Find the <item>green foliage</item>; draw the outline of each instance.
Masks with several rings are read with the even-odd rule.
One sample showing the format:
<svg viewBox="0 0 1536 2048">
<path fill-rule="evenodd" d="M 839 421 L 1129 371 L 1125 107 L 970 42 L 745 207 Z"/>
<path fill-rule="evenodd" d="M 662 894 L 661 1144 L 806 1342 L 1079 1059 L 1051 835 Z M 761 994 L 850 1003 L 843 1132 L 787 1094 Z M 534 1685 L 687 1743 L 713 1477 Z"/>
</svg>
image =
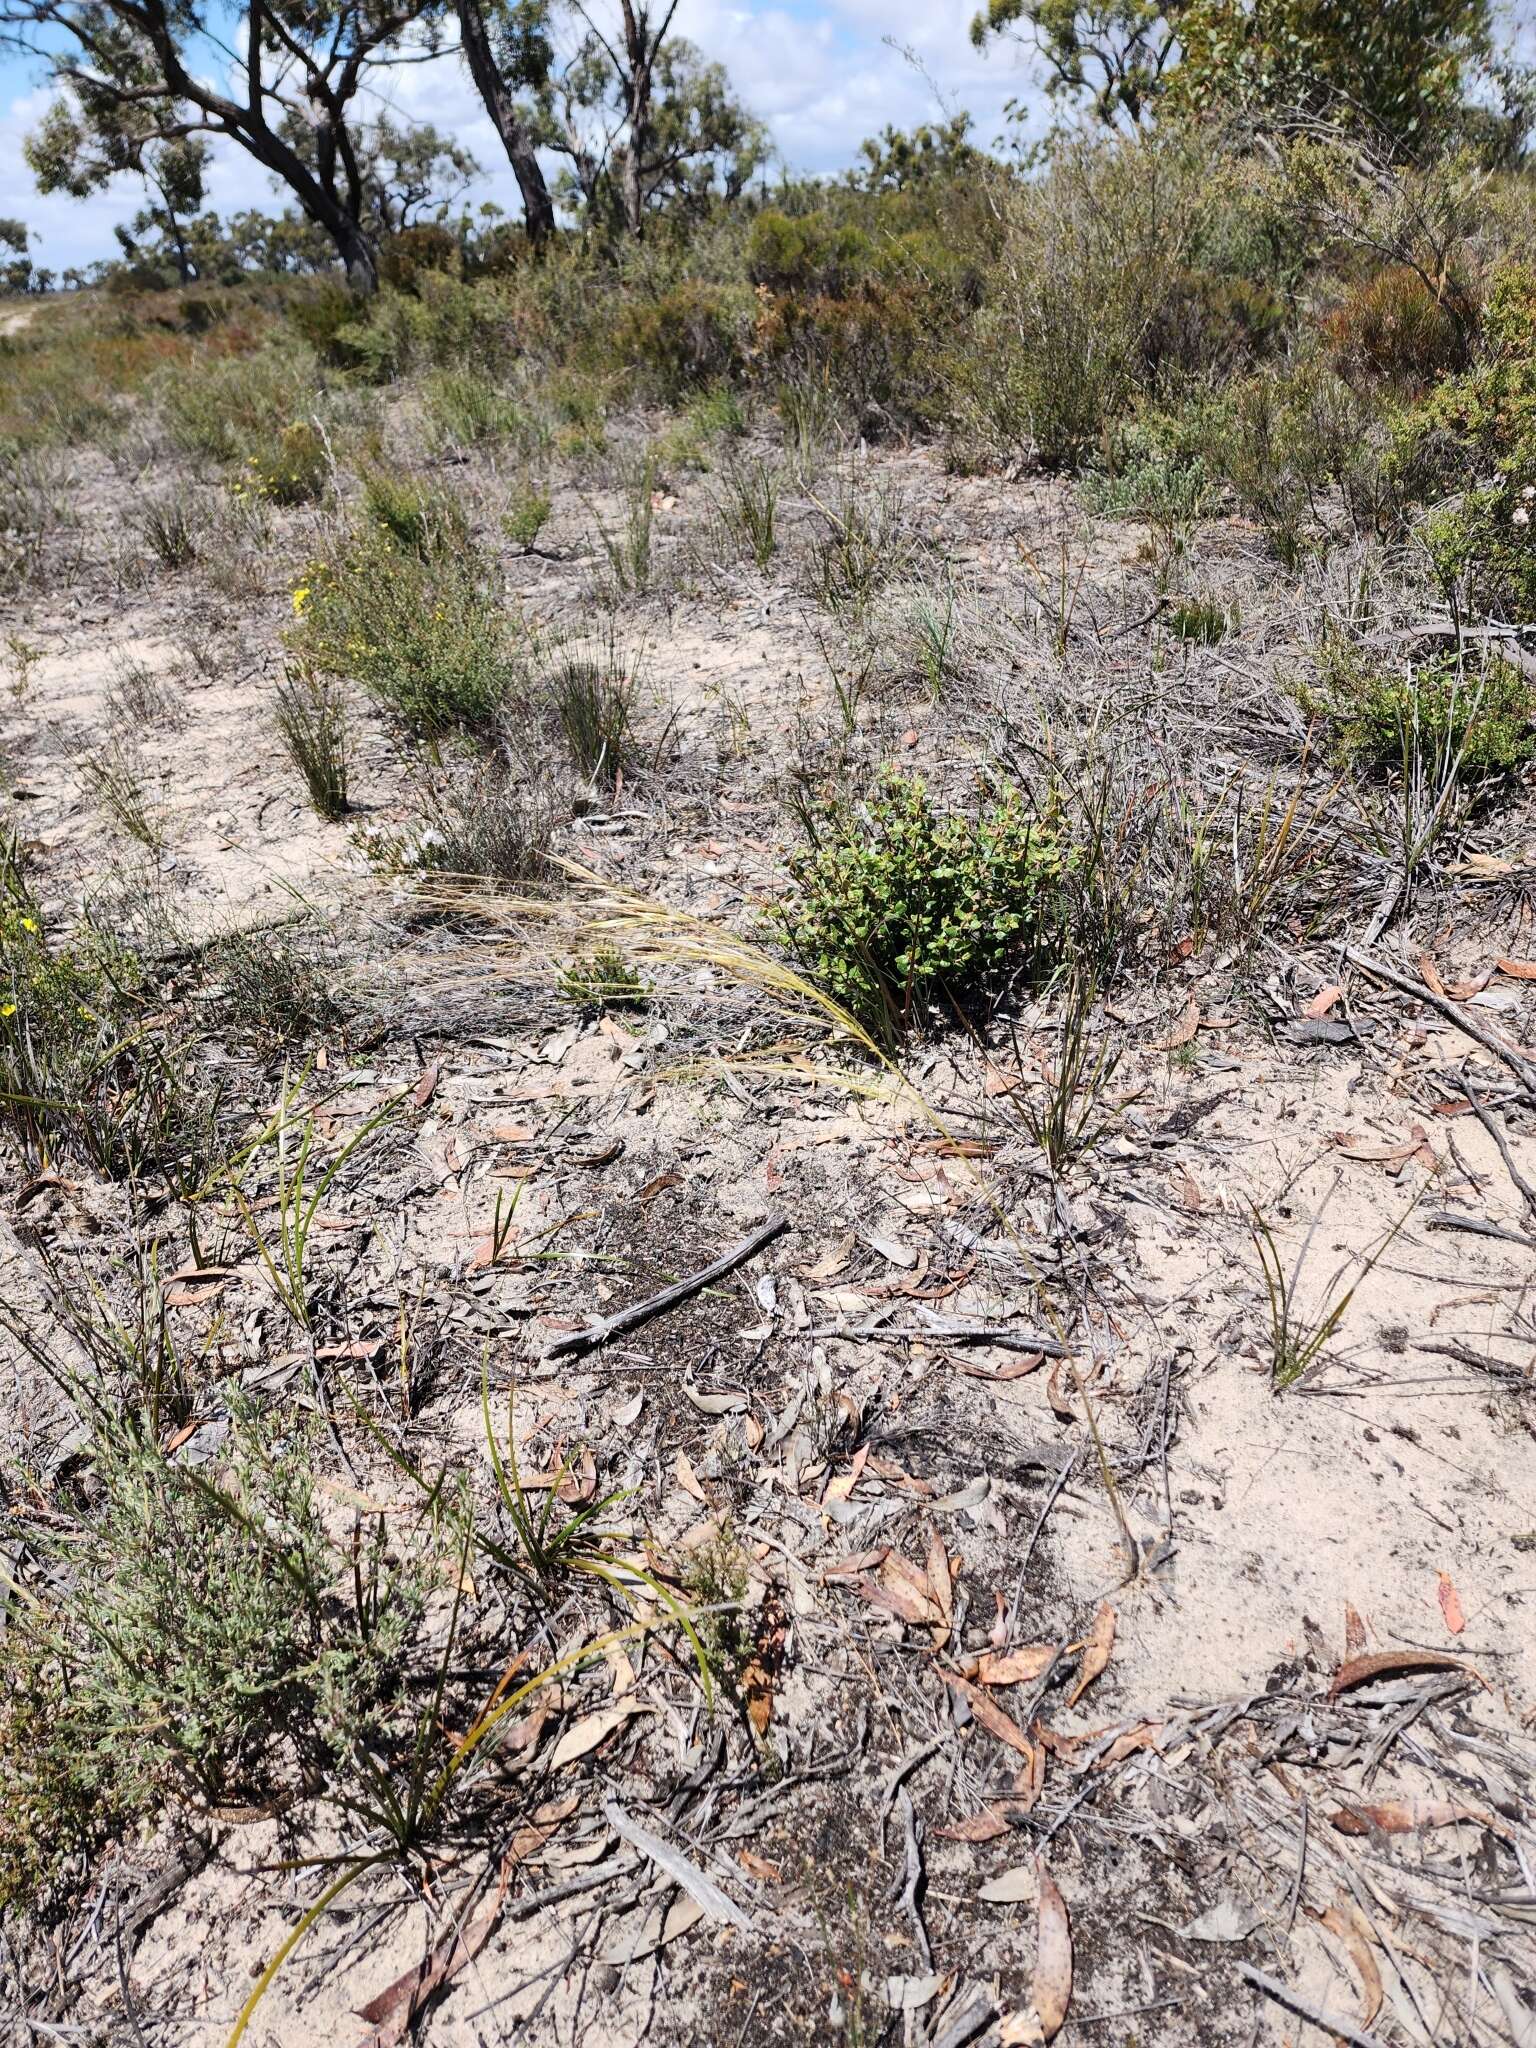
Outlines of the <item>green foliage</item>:
<svg viewBox="0 0 1536 2048">
<path fill-rule="evenodd" d="M 630 764 L 629 739 L 635 683 L 634 668 L 611 639 L 588 646 L 574 645 L 560 649 L 546 671 L 544 687 L 576 773 L 594 784 L 612 788 Z"/>
<path fill-rule="evenodd" d="M 243 470 L 233 486 L 236 493 L 285 508 L 315 501 L 322 495 L 330 475 L 330 456 L 323 436 L 309 421 L 296 421 L 283 428 L 260 449 L 247 455 Z"/>
<path fill-rule="evenodd" d="M 179 451 L 227 463 L 243 459 L 254 446 L 272 447 L 288 427 L 307 413 L 317 390 L 314 365 L 307 351 L 290 344 L 287 348 L 271 347 L 243 356 L 197 360 L 164 376 L 159 383 L 160 414 L 168 437 Z"/>
<path fill-rule="evenodd" d="M 888 486 L 872 491 L 848 480 L 831 504 L 813 500 L 823 524 L 812 543 L 807 564 L 813 591 L 820 605 L 833 613 L 863 614 L 879 586 L 899 574 L 912 554 L 905 504 Z"/>
<path fill-rule="evenodd" d="M 553 511 L 552 500 L 548 494 L 525 482 L 518 490 L 501 521 L 502 530 L 514 545 L 527 549 L 534 548 Z"/>
<path fill-rule="evenodd" d="M 637 1010 L 645 1007 L 649 990 L 644 977 L 629 963 L 618 949 L 610 945 L 598 945 L 590 953 L 571 960 L 562 970 L 558 980 L 558 990 L 563 999 L 585 1011 L 599 1014 L 614 1010 Z"/>
<path fill-rule="evenodd" d="M 459 500 L 451 490 L 410 475 L 374 468 L 363 472 L 363 511 L 365 519 L 403 551 L 425 563 L 464 554 L 471 547 L 468 523 Z"/>
<path fill-rule="evenodd" d="M 750 280 L 775 292 L 843 297 L 874 269 L 874 244 L 863 228 L 822 211 L 792 216 L 770 206 L 755 216 L 747 238 L 746 261 Z"/>
<path fill-rule="evenodd" d="M 795 897 L 772 914 L 774 926 L 805 973 L 862 1025 L 887 1043 L 944 1015 L 940 1005 L 989 1006 L 1009 974 L 1041 968 L 1061 934 L 1062 884 L 1068 858 L 1054 817 L 1035 814 L 1021 790 L 1008 787 L 992 797 L 975 817 L 936 812 L 923 778 L 888 769 L 863 803 L 837 798 L 800 808 L 807 843 L 789 862 Z"/>
<path fill-rule="evenodd" d="M 293 597 L 298 621 L 290 637 L 296 656 L 318 672 L 356 681 L 380 699 L 411 730 L 422 737 L 489 726 L 503 703 L 517 671 L 516 623 L 489 585 L 486 568 L 473 550 L 431 549 L 426 557 L 378 527 L 364 524 L 336 554 L 312 565 Z"/>
<path fill-rule="evenodd" d="M 1471 662 L 1449 652 L 1405 671 L 1388 669 L 1337 640 L 1323 649 L 1317 686 L 1301 693 L 1304 708 L 1322 714 L 1330 724 L 1335 749 L 1343 762 L 1381 772 L 1415 773 L 1427 769 L 1436 783 L 1454 777 L 1473 780 L 1512 773 L 1536 754 L 1536 692 L 1515 665 L 1493 654 Z"/>
<path fill-rule="evenodd" d="M 523 424 L 523 414 L 516 401 L 502 393 L 482 375 L 467 369 L 439 371 L 428 380 L 423 391 L 423 403 L 431 436 L 439 447 L 472 447 L 492 443 L 517 433 Z"/>
<path fill-rule="evenodd" d="M 753 329 L 754 300 L 746 288 L 685 279 L 654 300 L 628 304 L 621 312 L 613 330 L 613 347 L 621 358 L 633 364 L 662 398 L 673 401 L 691 391 L 740 376 Z"/>
<path fill-rule="evenodd" d="M 31 1167 L 45 1168 L 56 1158 L 81 1158 L 109 1177 L 133 1180 L 153 1169 L 169 1174 L 196 1174 L 205 1162 L 218 1112 L 217 1096 L 191 1074 L 186 1053 L 172 1036 L 142 1027 L 137 1020 L 144 970 L 128 950 L 87 927 L 73 946 L 52 943 L 42 910 L 26 879 L 15 840 L 0 838 L 0 1116 Z"/>
<path fill-rule="evenodd" d="M 333 822 L 347 813 L 350 746 L 344 699 L 331 680 L 314 672 L 307 664 L 289 664 L 285 681 L 277 690 L 276 721 L 284 746 L 304 780 L 313 807 L 321 818 Z"/>
<path fill-rule="evenodd" d="M 1226 607 L 1212 600 L 1187 598 L 1172 605 L 1165 615 L 1169 629 L 1178 639 L 1195 644 L 1213 645 L 1225 638 L 1231 626 Z"/>
<path fill-rule="evenodd" d="M 1243 510 L 1259 522 L 1278 558 L 1288 567 L 1297 567 L 1318 538 L 1331 530 L 1336 506 L 1341 503 L 1357 531 L 1374 531 L 1386 512 L 1377 413 L 1370 401 L 1318 361 L 1305 361 L 1235 383 L 1203 409 L 1197 434 L 1209 469 L 1230 484 Z"/>
<path fill-rule="evenodd" d="M 365 1539 L 352 1561 L 353 1598 L 344 1601 L 332 1591 L 343 1569 L 318 1511 L 308 1440 L 233 1400 L 222 1446 L 208 1465 L 166 1457 L 139 1417 L 98 1412 L 91 1457 L 94 1487 L 70 1518 L 9 1517 L 32 1551 L 53 1561 L 48 1590 L 14 1601 L 0 1671 L 0 1903 L 24 1901 L 45 1891 L 70 1855 L 170 1796 L 243 1802 L 280 1796 L 369 1737 L 409 1629 L 421 1608 L 422 1580 L 386 1567 L 381 1540 Z"/>
<path fill-rule="evenodd" d="M 1446 378 L 1427 398 L 1395 420 L 1387 474 L 1403 498 L 1430 503 L 1445 501 L 1426 526 L 1425 537 L 1442 581 L 1477 610 L 1520 624 L 1536 623 L 1536 269 L 1508 263 L 1495 272 L 1485 309 L 1478 360 L 1462 375 Z"/>
</svg>

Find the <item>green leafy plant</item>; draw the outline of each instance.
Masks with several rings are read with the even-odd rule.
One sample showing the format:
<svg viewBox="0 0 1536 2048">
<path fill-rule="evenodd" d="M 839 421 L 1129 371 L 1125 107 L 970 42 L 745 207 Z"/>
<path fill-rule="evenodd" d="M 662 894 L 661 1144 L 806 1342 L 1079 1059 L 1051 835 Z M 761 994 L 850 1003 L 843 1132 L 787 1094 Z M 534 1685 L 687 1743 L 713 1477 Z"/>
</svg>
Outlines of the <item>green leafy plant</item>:
<svg viewBox="0 0 1536 2048">
<path fill-rule="evenodd" d="M 557 985 L 561 997 L 580 1009 L 596 1013 L 644 1008 L 649 988 L 644 978 L 614 945 L 600 945 L 590 953 L 571 960 L 561 971 Z"/>
<path fill-rule="evenodd" d="M 404 552 L 414 555 L 424 563 L 465 552 L 471 543 L 468 524 L 461 505 L 451 491 L 408 475 L 398 475 L 376 467 L 364 472 L 363 509 L 365 518 Z"/>
<path fill-rule="evenodd" d="M 322 495 L 331 472 L 329 451 L 320 430 L 307 420 L 288 424 L 267 443 L 247 456 L 242 474 L 233 486 L 236 492 L 282 508 L 313 502 Z"/>
<path fill-rule="evenodd" d="M 1338 755 L 1346 763 L 1383 772 L 1397 770 L 1410 779 L 1425 772 L 1435 783 L 1511 774 L 1536 754 L 1536 690 L 1514 664 L 1493 653 L 1446 653 L 1404 669 L 1390 669 L 1337 638 L 1322 649 L 1318 685 L 1300 693 L 1304 707 L 1328 719 Z"/>
<path fill-rule="evenodd" d="M 293 594 L 297 622 L 290 637 L 297 657 L 320 672 L 356 680 L 393 710 L 410 729 L 424 737 L 489 725 L 501 707 L 517 673 L 515 622 L 489 586 L 485 568 L 474 551 L 433 550 L 428 560 L 375 527 L 364 527 L 334 556 L 312 565 Z"/>
<path fill-rule="evenodd" d="M 760 460 L 750 463 L 729 465 L 724 472 L 724 496 L 718 503 L 719 515 L 732 542 L 753 560 L 759 569 L 766 569 L 776 550 L 776 517 L 780 492 L 779 474 L 766 463 Z"/>
<path fill-rule="evenodd" d="M 536 544 L 552 513 L 552 501 L 548 494 L 535 488 L 532 484 L 523 483 L 501 520 L 502 530 L 513 544 L 530 551 Z"/>
<path fill-rule="evenodd" d="M 975 817 L 937 812 L 921 777 L 888 769 L 862 804 L 838 798 L 798 806 L 807 844 L 789 860 L 795 897 L 770 915 L 772 923 L 804 971 L 859 1022 L 887 1044 L 930 1021 L 944 1003 L 989 1005 L 1009 974 L 1040 967 L 1060 932 L 1063 875 L 1069 859 L 1053 816 L 1036 814 L 1021 791 L 1010 786 L 990 798 Z"/>
</svg>

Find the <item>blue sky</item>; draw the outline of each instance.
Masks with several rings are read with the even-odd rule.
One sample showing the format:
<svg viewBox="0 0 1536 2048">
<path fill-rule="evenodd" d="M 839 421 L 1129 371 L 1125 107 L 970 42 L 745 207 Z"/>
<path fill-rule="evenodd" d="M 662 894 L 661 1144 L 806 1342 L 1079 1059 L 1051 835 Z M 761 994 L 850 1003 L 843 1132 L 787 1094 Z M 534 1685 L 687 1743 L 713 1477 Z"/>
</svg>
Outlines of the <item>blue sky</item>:
<svg viewBox="0 0 1536 2048">
<path fill-rule="evenodd" d="M 931 0 L 832 0 L 824 6 L 785 0 L 681 0 L 675 28 L 726 65 L 742 98 L 768 126 L 783 160 L 794 170 L 827 171 L 850 163 L 861 140 L 891 123 L 903 128 L 961 107 L 973 113 L 979 140 L 990 141 L 1005 128 L 1004 101 L 1033 91 L 1030 75 L 1012 47 L 997 47 L 983 57 L 968 43 L 969 4 L 932 6 Z M 116 253 L 111 228 L 141 203 L 132 181 L 84 201 L 39 197 L 21 154 L 22 142 L 48 101 L 35 67 L 0 54 L 0 216 L 20 217 L 35 231 L 34 258 L 57 271 Z M 386 86 L 394 111 L 448 129 L 470 148 L 487 173 L 471 199 L 490 198 L 516 213 L 516 194 L 495 137 L 455 59 L 397 72 Z M 214 165 L 209 200 L 221 213 L 281 203 L 263 173 L 238 151 L 226 150 Z"/>
</svg>

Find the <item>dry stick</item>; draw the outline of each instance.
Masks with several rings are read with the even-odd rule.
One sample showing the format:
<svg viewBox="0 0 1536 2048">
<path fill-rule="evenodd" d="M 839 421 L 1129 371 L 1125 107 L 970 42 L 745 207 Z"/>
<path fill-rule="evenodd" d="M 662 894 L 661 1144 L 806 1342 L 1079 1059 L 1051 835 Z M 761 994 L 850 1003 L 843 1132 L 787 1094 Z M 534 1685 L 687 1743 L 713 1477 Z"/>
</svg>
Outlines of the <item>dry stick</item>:
<svg viewBox="0 0 1536 2048">
<path fill-rule="evenodd" d="M 1532 1097 L 1536 1097 L 1536 1068 L 1513 1046 L 1468 1013 L 1467 1007 L 1439 995 L 1427 986 L 1359 948 L 1347 946 L 1342 949 L 1344 958 L 1367 974 L 1436 1009 L 1464 1033 L 1509 1067 Z"/>
<path fill-rule="evenodd" d="M 1383 2038 L 1377 2034 L 1353 2028 L 1341 2018 L 1327 2013 L 1308 2003 L 1280 1982 L 1240 1960 L 1237 1966 L 1242 1977 L 1269 1998 L 1293 2011 L 1324 2031 L 1359 2048 L 1387 2048 Z"/>
<path fill-rule="evenodd" d="M 557 1338 L 543 1354 L 546 1361 L 579 1354 L 603 1346 L 614 1337 L 628 1333 L 694 1296 L 749 1260 L 790 1227 L 786 1215 L 773 1216 L 710 1265 L 641 1302 L 595 1322 L 586 1329 Z"/>
</svg>

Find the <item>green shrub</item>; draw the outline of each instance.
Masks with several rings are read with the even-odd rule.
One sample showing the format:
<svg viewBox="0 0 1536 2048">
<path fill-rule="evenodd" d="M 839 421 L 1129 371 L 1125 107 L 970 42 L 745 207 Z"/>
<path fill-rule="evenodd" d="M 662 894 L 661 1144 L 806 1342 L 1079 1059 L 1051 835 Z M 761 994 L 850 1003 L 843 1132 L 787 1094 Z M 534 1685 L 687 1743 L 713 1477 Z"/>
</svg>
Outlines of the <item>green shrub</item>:
<svg viewBox="0 0 1536 2048">
<path fill-rule="evenodd" d="M 454 492 L 408 475 L 398 475 L 382 469 L 369 469 L 363 473 L 363 511 L 366 519 L 399 548 L 424 562 L 466 553 L 470 546 L 469 524 Z"/>
<path fill-rule="evenodd" d="M 232 1402 L 226 1445 L 206 1467 L 166 1458 L 141 1417 L 97 1417 L 89 1503 L 71 1516 L 24 1523 L 28 1548 L 51 1562 L 43 1596 L 15 1603 L 0 1667 L 0 1905 L 35 1898 L 57 1877 L 66 1858 L 169 1797 L 245 1802 L 287 1793 L 352 1747 L 376 1738 L 376 1712 L 421 1601 L 419 1584 L 387 1572 L 372 1541 L 353 1565 L 360 1601 L 339 1600 L 331 1590 L 346 1568 L 324 1532 L 306 1441 Z"/>
<path fill-rule="evenodd" d="M 740 287 L 685 280 L 654 300 L 626 305 L 614 326 L 613 347 L 622 358 L 634 364 L 665 399 L 676 399 L 692 389 L 734 379 L 741 374 L 750 338 L 754 305 L 751 293 Z"/>
<path fill-rule="evenodd" d="M 1088 508 L 1105 516 L 1142 518 L 1163 531 L 1185 528 L 1217 511 L 1220 481 L 1212 476 L 1197 436 L 1187 422 L 1167 414 L 1147 412 L 1123 424 L 1109 437 L 1104 466 L 1088 471 L 1079 487 L 1079 495 Z"/>
<path fill-rule="evenodd" d="M 766 208 L 754 218 L 747 240 L 746 262 L 750 281 L 777 293 L 835 297 L 842 296 L 873 270 L 875 244 L 857 225 L 835 221 L 822 210 L 793 217 L 776 208 Z"/>
<path fill-rule="evenodd" d="M 468 369 L 439 371 L 428 380 L 423 390 L 423 403 L 432 438 L 439 447 L 474 447 L 515 435 L 524 423 L 519 404 L 495 388 L 485 376 Z"/>
<path fill-rule="evenodd" d="M 462 728 L 484 728 L 493 721 L 516 674 L 515 623 L 489 586 L 485 568 L 474 552 L 435 552 L 427 559 L 398 545 L 387 532 L 365 526 L 331 559 L 313 564 L 293 596 L 298 622 L 291 636 L 296 655 L 319 671 L 354 680 L 379 698 L 414 732 L 424 738 Z"/>
<path fill-rule="evenodd" d="M 807 844 L 788 863 L 796 895 L 772 914 L 775 927 L 805 974 L 867 1029 L 887 1043 L 941 1015 L 940 1004 L 991 1005 L 1008 975 L 1044 966 L 1061 932 L 1061 889 L 1067 858 L 1054 818 L 1035 815 L 1021 791 L 1006 787 L 974 817 L 938 814 L 921 777 L 888 770 L 862 804 L 838 798 L 800 809 Z"/>
<path fill-rule="evenodd" d="M 519 489 L 501 520 L 502 531 L 513 544 L 525 549 L 533 549 L 552 512 L 552 501 L 548 494 L 525 482 Z"/>
<path fill-rule="evenodd" d="M 320 431 L 308 421 L 296 421 L 283 428 L 259 450 L 247 456 L 242 473 L 233 486 L 238 495 L 250 495 L 263 502 L 288 507 L 314 501 L 322 495 L 330 473 L 329 453 Z"/>
<path fill-rule="evenodd" d="M 1243 510 L 1258 521 L 1281 563 L 1296 568 L 1312 546 L 1332 531 L 1336 508 L 1341 505 L 1357 531 L 1376 531 L 1384 517 L 1385 501 L 1378 415 L 1371 403 L 1320 362 L 1303 361 L 1282 370 L 1264 372 L 1234 385 L 1202 410 L 1198 430 L 1203 456 L 1211 471 L 1231 485 Z"/>
<path fill-rule="evenodd" d="M 1536 754 L 1536 691 L 1514 664 L 1492 654 L 1470 664 L 1449 653 L 1400 672 L 1384 668 L 1358 651 L 1336 642 L 1323 650 L 1317 687 L 1300 693 L 1304 707 L 1327 718 L 1335 747 L 1341 761 L 1381 772 L 1430 772 L 1437 782 L 1454 776 L 1477 779 L 1511 773 Z"/>
<path fill-rule="evenodd" d="M 285 429 L 311 409 L 317 385 L 313 356 L 307 350 L 291 343 L 285 347 L 270 347 L 242 357 L 203 358 L 168 374 L 159 385 L 161 417 L 171 443 L 183 452 L 225 462 L 243 459 L 254 447 L 267 448 L 276 443 Z"/>
<path fill-rule="evenodd" d="M 614 946 L 598 946 L 591 954 L 571 960 L 560 973 L 557 989 L 562 998 L 583 1011 L 600 1014 L 615 1010 L 636 1010 L 645 1008 L 648 992 L 644 978 Z"/>
<path fill-rule="evenodd" d="M 1166 614 L 1169 629 L 1177 638 L 1191 643 L 1213 645 L 1224 639 L 1231 626 L 1226 608 L 1212 600 L 1189 598 L 1173 604 Z"/>
<path fill-rule="evenodd" d="M 1478 611 L 1521 624 L 1536 622 L 1536 268 L 1506 264 L 1495 274 L 1485 309 L 1480 357 L 1463 375 L 1445 379 L 1429 397 L 1396 419 L 1388 462 L 1388 478 L 1405 501 L 1430 504 L 1446 499 L 1424 528 L 1437 573 Z"/>
<path fill-rule="evenodd" d="M 25 878 L 15 840 L 0 837 L 0 1115 L 30 1165 L 38 1169 L 61 1157 L 81 1158 L 111 1178 L 134 1179 L 150 1169 L 195 1175 L 206 1168 L 215 1136 L 218 1101 L 192 1073 L 189 1060 L 173 1038 L 138 1023 L 139 997 L 146 979 L 141 964 L 126 948 L 86 927 L 74 945 L 53 943 L 40 906 Z"/>
</svg>

